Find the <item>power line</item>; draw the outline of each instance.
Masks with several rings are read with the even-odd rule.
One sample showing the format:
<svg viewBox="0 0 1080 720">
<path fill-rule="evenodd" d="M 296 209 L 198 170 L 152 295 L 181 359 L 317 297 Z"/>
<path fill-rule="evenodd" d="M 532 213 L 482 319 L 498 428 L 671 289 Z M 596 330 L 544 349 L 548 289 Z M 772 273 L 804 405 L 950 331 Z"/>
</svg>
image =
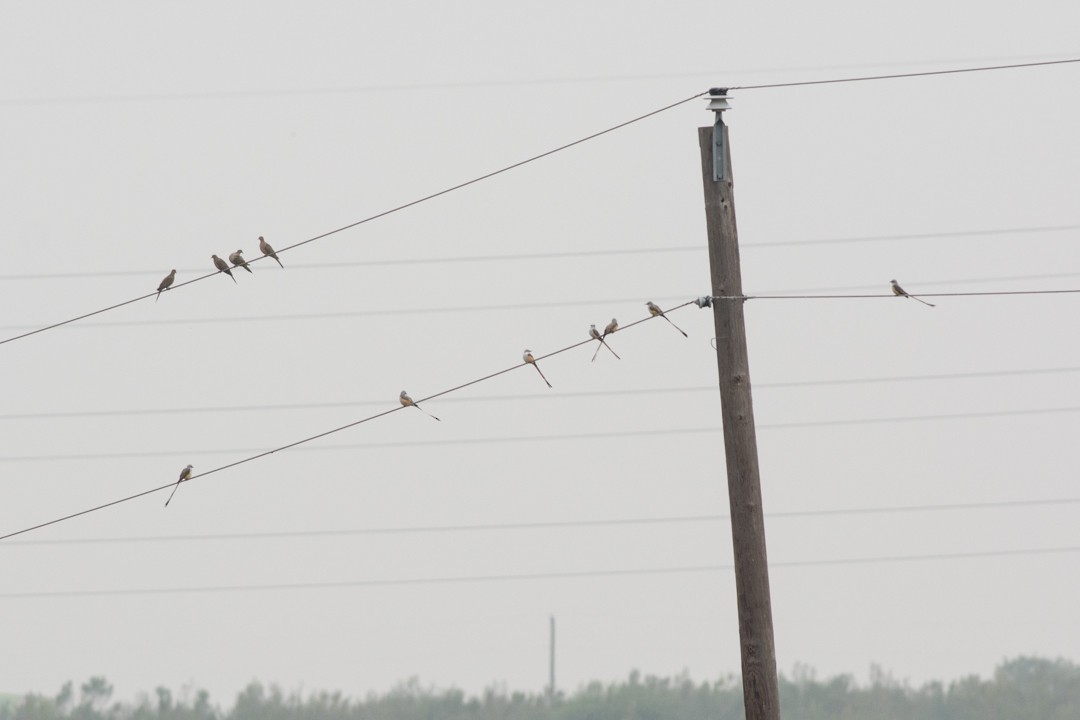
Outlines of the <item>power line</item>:
<svg viewBox="0 0 1080 720">
<path fill-rule="evenodd" d="M 708 93 L 701 92 L 568 143 L 450 187 L 430 194 L 282 248 L 277 250 L 278 255 L 288 251 L 420 204 L 496 176 L 602 136 L 697 99 Z M 156 291 L 72 318 L 1 340 L 1 345 L 110 311 L 158 295 Z M 219 272 L 214 272 L 171 286 L 168 293 L 178 289 L 220 274 Z M 264 260 L 267 256 L 260 256 L 249 260 L 249 264 Z"/>
<path fill-rule="evenodd" d="M 617 438 L 683 435 L 713 433 L 721 431 L 719 427 L 701 427 L 695 428 L 656 429 L 632 431 L 609 431 L 603 432 L 462 438 L 441 440 L 411 441 L 391 441 L 334 445 L 323 445 L 300 449 L 312 452 L 344 451 L 414 447 L 460 446 L 607 439 Z M 174 456 L 191 457 L 249 453 L 258 453 L 260 448 L 237 448 L 133 451 L 106 453 L 86 453 L 10 456 L 0 456 L 0 462 L 40 462 L 110 460 Z M 276 451 L 269 451 L 252 457 L 253 459 Z M 397 407 L 383 413 L 395 412 L 403 408 Z M 192 478 L 200 477 L 209 473 L 203 473 Z M 172 487 L 175 482 L 163 487 Z M 338 429 L 346 429 L 349 425 Z"/>
<path fill-rule="evenodd" d="M 140 320 L 91 323 L 79 326 L 84 329 L 149 325 L 215 324 L 241 322 L 289 321 L 319 319 L 341 319 L 361 317 L 373 317 L 443 313 L 458 314 L 472 312 L 506 312 L 526 310 L 628 303 L 640 303 L 640 297 L 604 300 L 576 300 L 465 306 L 430 306 L 423 308 L 397 308 L 373 310 L 268 315 Z M 685 295 L 653 298 L 662 302 L 681 300 Z M 33 326 L 0 326 L 3 330 L 15 330 Z"/>
<path fill-rule="evenodd" d="M 338 427 L 270 450 L 262 451 L 250 456 L 189 477 L 189 481 L 233 468 L 276 453 L 297 447 L 404 409 L 402 405 Z M 78 517 L 142 497 L 149 494 L 172 488 L 176 481 L 103 504 L 0 536 L 2 540 Z M 439 398 L 492 379 L 520 368 L 527 367 L 529 363 L 523 362 L 419 399 L 417 403 Z M 594 342 L 592 337 L 543 355 L 536 356 L 536 360 L 546 359 Z M 650 320 L 655 320 L 657 316 L 650 316 L 631 322 L 619 328 L 617 332 L 623 332 Z M 693 304 L 695 301 L 687 301 L 666 311 L 673 312 Z"/>
<path fill-rule="evenodd" d="M 694 251 L 703 252 L 702 246 L 678 246 L 674 247 L 652 247 L 604 250 L 462 256 L 443 256 L 427 258 L 400 258 L 381 260 L 346 261 L 329 263 L 290 264 L 290 270 L 337 269 L 356 267 L 380 267 L 384 266 L 484 262 L 525 261 L 629 255 L 670 253 Z M 12 280 L 72 279 L 96 277 L 135 276 L 152 276 L 161 270 L 114 270 L 108 271 L 47 273 L 0 275 L 0 281 Z M 203 272 L 204 268 L 191 269 L 179 269 L 179 273 Z"/>
<path fill-rule="evenodd" d="M 595 432 L 585 433 L 581 432 L 545 435 L 500 436 L 417 441 L 413 440 L 325 445 L 300 449 L 312 452 L 349 451 L 380 449 L 575 441 L 627 438 L 638 438 L 721 433 L 722 427 L 699 427 Z M 954 413 L 784 422 L 757 424 L 757 430 L 780 430 L 829 427 L 1007 417 L 1018 417 L 1048 414 L 1080 412 L 1080 406 L 1066 407 L 964 412 Z M 134 451 L 124 452 L 5 456 L 0 457 L 0 462 L 42 462 L 110 460 L 173 456 L 210 456 L 227 454 L 258 453 L 238 464 L 265 456 L 397 411 L 403 408 L 394 409 L 320 435 L 275 450 L 261 451 L 257 448 L 236 448 Z M 192 479 L 233 466 L 227 466 L 192 477 Z M 174 482 L 157 489 L 172 488 Z"/>
<path fill-rule="evenodd" d="M 947 239 L 956 239 L 987 236 L 1002 236 L 1023 233 L 1036 234 L 1080 230 L 1080 224 L 1055 225 L 955 231 L 837 237 L 814 238 L 806 240 L 785 240 L 745 243 L 740 247 L 751 248 L 806 246 L 829 244 L 851 244 L 871 242 L 886 242 L 908 240 Z"/>
<path fill-rule="evenodd" d="M 728 296 L 712 296 L 712 300 L 797 300 L 889 298 L 894 299 L 899 297 L 892 293 L 882 294 L 813 294 L 791 295 L 750 295 Z M 1069 294 L 1080 293 L 1080 289 L 1057 289 L 1053 290 L 1033 290 L 965 292 L 920 292 L 911 294 L 921 297 L 976 297 L 999 296 L 1044 295 Z"/>
<path fill-rule="evenodd" d="M 712 573 L 731 571 L 735 567 L 726 563 L 694 566 L 500 574 L 389 579 L 231 585 L 213 585 L 178 587 L 85 590 L 23 591 L 0 593 L 0 599 L 31 599 L 115 596 L 306 590 L 387 587 L 577 579 Z M 911 555 L 771 562 L 770 568 L 789 568 L 897 563 L 1063 554 L 1080 553 L 1080 546 L 1061 546 L 1056 547 Z"/>
<path fill-rule="evenodd" d="M 940 280 L 917 280 L 919 287 L 965 284 L 975 284 L 1043 280 L 1054 280 L 1080 277 L 1080 272 L 1069 272 L 1067 273 L 1054 273 L 1032 274 Z M 822 287 L 795 289 L 790 288 L 752 293 L 754 295 L 777 295 L 804 294 L 837 293 L 879 289 L 883 283 L 878 282 L 874 284 Z"/>
<path fill-rule="evenodd" d="M 280 531 L 174 535 L 95 537 L 43 540 L 20 540 L 6 542 L 7 546 L 33 546 L 105 544 L 122 544 L 142 542 L 167 542 L 302 539 L 330 537 L 411 534 L 434 534 L 460 532 L 523 531 L 571 528 L 610 527 L 647 525 L 712 523 L 731 519 L 726 514 L 697 515 L 603 519 L 493 523 L 464 525 L 431 525 L 296 531 Z M 882 506 L 767 512 L 765 516 L 772 519 L 879 514 L 900 514 L 943 511 L 1001 509 L 1010 508 L 1068 505 L 1080 503 L 1080 497 L 976 502 L 897 506 Z"/>
<path fill-rule="evenodd" d="M 256 412 L 321 409 L 386 405 L 386 400 L 356 400 L 347 401 L 180 407 L 110 410 L 69 411 L 0 414 L 0 421 L 10 420 L 105 417 L 224 412 Z M 787 381 L 754 383 L 756 390 L 769 389 L 856 385 L 883 383 L 951 380 L 1051 374 L 1063 374 L 1080 372 L 1080 366 L 1055 367 L 886 376 Z M 616 390 L 560 392 L 556 394 L 511 394 L 447 398 L 446 403 L 470 403 L 563 400 L 567 399 L 707 392 L 716 392 L 716 386 L 683 386 L 664 388 L 640 388 Z"/>
<path fill-rule="evenodd" d="M 1080 58 L 1065 59 L 1020 63 L 973 67 L 947 70 L 939 70 L 829 79 L 738 86 L 727 88 L 731 90 L 747 90 L 831 84 L 933 76 L 1012 69 L 1026 68 L 1067 64 L 1080 62 Z"/>
<path fill-rule="evenodd" d="M 829 70 L 938 64 L 944 62 L 986 62 L 1044 57 L 1050 53 L 1043 53 L 1038 55 L 1013 56 L 1006 58 L 967 58 L 963 59 L 900 61 L 865 63 L 826 64 L 811 66 L 713 70 L 687 70 L 659 73 L 579 76 L 552 76 L 548 77 L 391 84 L 377 85 L 360 85 L 314 88 L 285 88 L 254 90 L 231 90 L 191 92 L 108 94 L 84 96 L 55 96 L 0 98 L 0 106 L 29 106 L 63 104 L 82 104 L 209 100 L 250 99 L 273 97 L 317 96 L 409 91 L 474 89 L 547 85 L 580 84 L 714 77 L 724 73 L 734 73 L 747 75 L 801 71 L 825 71 Z"/>
<path fill-rule="evenodd" d="M 842 426 L 935 421 L 944 421 L 1004 417 L 1018 417 L 1045 414 L 1080 412 L 1080 406 L 1067 407 L 988 411 L 979 411 L 956 413 L 902 416 L 848 419 L 784 422 L 758 425 L 758 429 L 796 429 L 818 427 Z"/>
<path fill-rule="evenodd" d="M 432 306 L 421 308 L 395 308 L 371 310 L 219 317 L 135 320 L 92 323 L 80 326 L 84 329 L 162 325 L 218 324 L 246 322 L 273 322 L 321 319 L 339 319 L 441 313 L 458 314 L 474 312 L 514 312 L 526 310 L 637 302 L 638 298 L 577 300 L 461 306 Z M 712 299 L 842 299 L 893 298 L 894 294 L 817 294 L 795 290 L 767 293 L 716 297 Z M 1076 277 L 1079 273 L 1055 273 L 1038 275 L 1001 276 L 993 278 L 974 278 L 953 280 L 925 281 L 921 285 L 938 285 Z M 1048 294 L 1076 293 L 1080 290 L 1043 290 L 931 293 L 920 293 L 920 295 L 939 297 Z M 13 331 L 36 328 L 36 325 L 0 326 L 0 330 Z M 871 289 L 878 285 L 865 285 L 826 289 L 830 290 Z M 680 299 L 684 296 L 667 296 L 654 298 L 662 302 Z"/>
<path fill-rule="evenodd" d="M 526 261 L 597 257 L 695 252 L 704 253 L 707 249 L 701 244 L 681 246 L 657 246 L 619 249 L 461 256 L 442 256 L 423 258 L 397 258 L 382 260 L 369 260 L 298 264 L 290 264 L 290 269 L 314 270 L 407 265 L 488 262 Z M 1080 230 L 1080 224 L 1052 225 L 896 234 L 816 238 L 742 243 L 741 249 L 809 246 L 831 244 L 849 244 L 911 240 L 971 238 L 985 236 L 1004 236 L 1024 233 L 1038 234 Z M 16 274 L 0 275 L 0 281 L 37 280 L 64 280 L 99 277 L 149 276 L 154 277 L 162 271 L 158 268 L 138 270 L 109 270 L 86 272 L 65 272 Z M 205 268 L 178 269 L 183 274 L 204 272 Z"/>
</svg>

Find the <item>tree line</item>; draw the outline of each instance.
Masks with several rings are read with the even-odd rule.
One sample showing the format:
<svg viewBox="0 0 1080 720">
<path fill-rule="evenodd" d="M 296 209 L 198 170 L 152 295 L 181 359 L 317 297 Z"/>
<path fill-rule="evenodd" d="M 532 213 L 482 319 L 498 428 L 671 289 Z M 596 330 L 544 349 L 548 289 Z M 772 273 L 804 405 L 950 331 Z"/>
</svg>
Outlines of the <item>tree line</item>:
<svg viewBox="0 0 1080 720">
<path fill-rule="evenodd" d="M 742 720 L 742 691 L 735 676 L 697 684 L 684 675 L 675 678 L 643 677 L 635 671 L 625 680 L 608 684 L 593 682 L 569 694 L 521 693 L 491 688 L 473 697 L 455 689 L 441 690 L 424 687 L 414 678 L 383 694 L 370 694 L 362 699 L 350 698 L 339 692 L 317 692 L 304 696 L 254 682 L 242 690 L 230 708 L 216 707 L 205 690 L 177 697 L 163 686 L 133 703 L 112 702 L 112 686 L 102 677 L 91 678 L 76 690 L 70 681 L 53 697 L 32 694 L 0 701 L 0 720 L 657 720 L 673 718 L 688 720 Z M 914 688 L 874 666 L 868 683 L 859 685 L 849 674 L 820 680 L 809 667 L 797 666 L 792 674 L 780 677 L 781 716 L 787 720 L 1077 720 L 1080 716 L 1080 666 L 1066 660 L 1022 657 L 1003 662 L 988 680 L 973 675 L 949 683 L 931 682 Z"/>
</svg>

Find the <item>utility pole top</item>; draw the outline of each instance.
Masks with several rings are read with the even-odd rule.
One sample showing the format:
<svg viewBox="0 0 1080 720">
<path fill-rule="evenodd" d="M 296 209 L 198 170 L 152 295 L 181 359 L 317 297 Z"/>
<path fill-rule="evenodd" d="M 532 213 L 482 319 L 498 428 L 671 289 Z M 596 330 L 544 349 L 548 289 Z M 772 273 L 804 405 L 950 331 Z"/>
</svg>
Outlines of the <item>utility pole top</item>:
<svg viewBox="0 0 1080 720">
<path fill-rule="evenodd" d="M 717 113 L 718 122 L 721 113 L 732 108 L 729 102 L 728 88 L 710 88 L 707 109 Z"/>
<path fill-rule="evenodd" d="M 726 159 L 729 153 L 726 147 L 727 137 L 722 116 L 723 112 L 732 108 L 729 102 L 728 88 L 710 88 L 709 93 L 707 110 L 713 111 L 715 115 L 712 138 L 712 178 L 715 183 L 726 179 Z"/>
</svg>

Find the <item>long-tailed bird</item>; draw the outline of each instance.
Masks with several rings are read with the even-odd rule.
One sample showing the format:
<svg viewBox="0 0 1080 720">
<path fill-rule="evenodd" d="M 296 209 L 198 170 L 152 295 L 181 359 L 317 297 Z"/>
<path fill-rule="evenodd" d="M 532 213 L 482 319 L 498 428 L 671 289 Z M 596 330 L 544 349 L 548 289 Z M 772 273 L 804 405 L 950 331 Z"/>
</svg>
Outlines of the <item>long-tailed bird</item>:
<svg viewBox="0 0 1080 720">
<path fill-rule="evenodd" d="M 405 390 L 402 390 L 399 397 L 402 406 L 407 407 L 414 407 L 419 410 L 420 410 L 439 422 L 440 419 L 424 410 L 409 396 Z"/>
<path fill-rule="evenodd" d="M 243 250 L 238 250 L 229 255 L 229 260 L 233 265 L 235 267 L 242 267 L 250 273 L 254 273 L 253 272 L 248 265 L 247 261 L 243 258 L 242 254 Z"/>
<path fill-rule="evenodd" d="M 176 271 L 174 268 L 160 283 L 157 289 L 157 294 L 155 302 L 159 299 L 161 292 L 168 289 L 173 283 L 175 279 Z"/>
<path fill-rule="evenodd" d="M 608 349 L 617 359 L 621 359 L 615 351 L 610 348 L 604 340 L 604 338 L 596 328 L 595 324 L 590 325 L 589 335 L 594 339 L 598 340 L 600 344 Z M 599 345 L 593 355 L 592 361 L 595 361 L 599 349 Z"/>
<path fill-rule="evenodd" d="M 666 320 L 685 337 L 688 337 L 687 333 L 672 322 L 665 314 L 662 309 L 651 301 L 647 301 L 646 305 L 652 317 L 661 317 Z"/>
<path fill-rule="evenodd" d="M 618 330 L 618 324 L 616 319 L 612 318 L 611 322 L 606 325 L 600 339 L 607 337 L 610 334 Z M 595 361 L 596 356 L 600 348 L 600 347 L 599 344 L 594 352 L 593 361 Z"/>
<path fill-rule="evenodd" d="M 894 295 L 914 299 L 930 307 L 935 307 L 935 305 L 924 300 L 916 296 L 910 294 L 899 285 L 895 279 L 890 280 Z"/>
<path fill-rule="evenodd" d="M 235 284 L 237 282 L 231 272 L 227 263 L 215 254 L 211 256 L 215 266 L 219 271 L 227 274 L 233 279 Z"/>
<path fill-rule="evenodd" d="M 264 256 L 272 257 L 283 269 L 283 265 L 273 249 L 265 240 L 263 236 L 259 236 L 259 247 Z"/>
<path fill-rule="evenodd" d="M 523 360 L 524 362 L 532 365 L 538 372 L 549 388 L 553 388 L 538 366 L 534 357 L 529 349 L 525 349 L 523 355 Z"/>
<path fill-rule="evenodd" d="M 191 472 L 193 469 L 193 465 L 189 464 L 180 472 L 178 480 L 165 504 L 166 508 L 174 495 L 180 484 L 191 477 Z"/>
</svg>

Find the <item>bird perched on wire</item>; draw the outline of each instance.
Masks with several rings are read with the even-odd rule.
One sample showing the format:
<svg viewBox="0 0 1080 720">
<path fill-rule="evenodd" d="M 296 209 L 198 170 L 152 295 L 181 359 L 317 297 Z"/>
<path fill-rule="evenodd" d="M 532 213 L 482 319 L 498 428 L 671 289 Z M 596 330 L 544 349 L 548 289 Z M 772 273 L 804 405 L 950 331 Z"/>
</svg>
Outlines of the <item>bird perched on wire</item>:
<svg viewBox="0 0 1080 720">
<path fill-rule="evenodd" d="M 405 390 L 402 390 L 399 397 L 402 406 L 407 407 L 414 407 L 436 420 L 439 421 L 440 419 L 424 410 L 409 396 Z"/>
<path fill-rule="evenodd" d="M 914 299 L 930 307 L 935 307 L 935 305 L 924 300 L 916 296 L 910 294 L 899 285 L 895 279 L 890 280 L 894 295 Z"/>
<path fill-rule="evenodd" d="M 652 317 L 661 317 L 666 320 L 685 337 L 688 337 L 687 333 L 672 322 L 665 314 L 662 309 L 651 301 L 647 301 L 646 305 Z"/>
<path fill-rule="evenodd" d="M 248 265 L 247 261 L 242 257 L 242 250 L 238 249 L 238 250 L 228 256 L 234 267 L 242 267 L 250 273 L 254 273 L 253 272 Z"/>
<path fill-rule="evenodd" d="M 165 504 L 166 508 L 174 495 L 180 484 L 191 477 L 191 472 L 193 469 L 193 465 L 189 464 L 180 472 L 178 480 Z"/>
<path fill-rule="evenodd" d="M 283 269 L 283 265 L 273 249 L 265 240 L 263 236 L 259 236 L 259 247 L 264 256 L 268 256 L 274 259 Z"/>
<path fill-rule="evenodd" d="M 229 277 L 233 279 L 235 284 L 237 282 L 231 272 L 227 263 L 215 254 L 211 256 L 214 264 L 218 271 L 226 273 Z"/>
<path fill-rule="evenodd" d="M 607 332 L 603 335 L 597 330 L 595 324 L 590 325 L 589 335 L 594 339 L 598 340 L 600 344 L 608 349 L 617 359 L 621 359 L 615 351 L 605 342 L 604 337 L 607 333 Z M 598 352 L 601 347 L 598 346 L 591 361 L 595 361 Z"/>
<path fill-rule="evenodd" d="M 534 357 L 529 349 L 525 349 L 523 355 L 523 361 L 528 364 L 530 364 L 535 368 L 549 388 L 553 388 L 538 366 Z"/>
<path fill-rule="evenodd" d="M 173 283 L 175 279 L 176 271 L 174 268 L 160 283 L 157 289 L 157 294 L 155 302 L 159 299 L 161 292 L 168 289 Z"/>
</svg>

